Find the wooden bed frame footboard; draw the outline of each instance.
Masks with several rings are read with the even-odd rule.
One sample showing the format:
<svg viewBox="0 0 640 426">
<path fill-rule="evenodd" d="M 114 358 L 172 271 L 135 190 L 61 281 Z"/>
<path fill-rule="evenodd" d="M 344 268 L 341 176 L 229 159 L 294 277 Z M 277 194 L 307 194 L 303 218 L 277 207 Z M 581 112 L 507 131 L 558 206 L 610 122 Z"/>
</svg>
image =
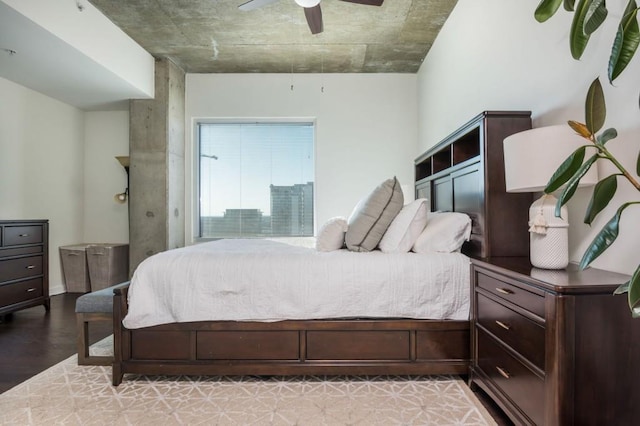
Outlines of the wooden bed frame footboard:
<svg viewBox="0 0 640 426">
<path fill-rule="evenodd" d="M 467 374 L 469 365 L 469 321 L 392 319 L 377 319 L 285 321 L 267 323 L 223 321 L 176 323 L 132 330 L 125 328 L 121 322 L 127 312 L 127 287 L 114 291 L 114 360 L 112 372 L 113 386 L 119 385 L 126 373 L 149 375 L 328 375 Z"/>
</svg>

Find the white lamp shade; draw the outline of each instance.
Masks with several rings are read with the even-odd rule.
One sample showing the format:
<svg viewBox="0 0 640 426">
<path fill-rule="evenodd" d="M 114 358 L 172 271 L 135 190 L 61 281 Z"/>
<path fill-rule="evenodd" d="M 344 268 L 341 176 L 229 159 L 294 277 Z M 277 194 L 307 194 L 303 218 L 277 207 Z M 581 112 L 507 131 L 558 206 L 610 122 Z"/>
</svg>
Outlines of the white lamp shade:
<svg viewBox="0 0 640 426">
<path fill-rule="evenodd" d="M 590 145 L 589 141 L 576 134 L 567 124 L 537 128 L 514 134 L 504 139 L 504 157 L 506 192 L 538 192 L 543 191 L 553 174 L 563 161 L 579 147 L 585 145 Z M 594 164 L 581 180 L 579 187 L 595 185 L 598 181 L 597 168 Z M 594 153 L 594 149 L 587 149 L 585 159 Z"/>
<path fill-rule="evenodd" d="M 295 0 L 296 3 L 300 6 L 307 8 L 309 8 L 317 6 L 320 2 L 320 0 Z"/>
</svg>

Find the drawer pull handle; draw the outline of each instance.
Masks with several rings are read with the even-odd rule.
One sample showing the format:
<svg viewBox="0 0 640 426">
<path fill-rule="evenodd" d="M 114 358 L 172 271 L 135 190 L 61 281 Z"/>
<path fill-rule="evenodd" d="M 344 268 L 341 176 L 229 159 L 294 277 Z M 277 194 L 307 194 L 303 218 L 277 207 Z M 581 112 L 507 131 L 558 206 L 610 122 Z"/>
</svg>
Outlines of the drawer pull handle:
<svg viewBox="0 0 640 426">
<path fill-rule="evenodd" d="M 27 237 L 30 235 L 28 234 L 19 234 L 19 237 Z"/>
<path fill-rule="evenodd" d="M 35 268 L 35 265 L 29 265 L 25 267 L 27 268 L 25 269 L 29 269 L 30 270 Z"/>
<path fill-rule="evenodd" d="M 74 252 L 71 252 L 67 253 L 67 256 L 79 256 L 79 253 Z"/>
<path fill-rule="evenodd" d="M 511 374 L 504 369 L 500 367 L 497 366 L 495 367 L 499 374 L 506 379 L 510 379 L 511 378 Z"/>
<path fill-rule="evenodd" d="M 96 253 L 92 253 L 92 255 L 97 256 L 101 256 L 105 255 L 105 253 L 97 252 Z"/>
<path fill-rule="evenodd" d="M 27 292 L 31 292 L 36 291 L 36 288 L 31 288 L 27 289 Z"/>
<path fill-rule="evenodd" d="M 495 320 L 495 323 L 502 328 L 506 330 L 510 330 L 511 326 L 501 321 L 497 320 Z"/>
<path fill-rule="evenodd" d="M 514 292 L 512 290 L 504 288 L 496 287 L 496 291 L 503 294 L 508 295 L 514 294 Z"/>
</svg>

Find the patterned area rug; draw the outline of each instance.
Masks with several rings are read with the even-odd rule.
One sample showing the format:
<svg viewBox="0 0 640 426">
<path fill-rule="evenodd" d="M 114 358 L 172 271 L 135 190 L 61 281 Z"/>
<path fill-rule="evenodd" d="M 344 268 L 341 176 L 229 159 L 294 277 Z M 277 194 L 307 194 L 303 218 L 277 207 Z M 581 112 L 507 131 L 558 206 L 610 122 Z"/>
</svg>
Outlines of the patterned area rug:
<svg viewBox="0 0 640 426">
<path fill-rule="evenodd" d="M 126 375 L 123 383 L 117 387 L 111 386 L 111 367 L 79 366 L 75 355 L 0 395 L 0 424 L 9 425 L 312 425 L 495 425 L 494 421 L 463 382 L 458 378 L 446 376 L 412 377 L 405 376 L 331 377 L 306 376 L 302 377 L 180 377 Z M 110 339 L 98 343 L 94 353 L 105 353 L 111 345 Z"/>
</svg>

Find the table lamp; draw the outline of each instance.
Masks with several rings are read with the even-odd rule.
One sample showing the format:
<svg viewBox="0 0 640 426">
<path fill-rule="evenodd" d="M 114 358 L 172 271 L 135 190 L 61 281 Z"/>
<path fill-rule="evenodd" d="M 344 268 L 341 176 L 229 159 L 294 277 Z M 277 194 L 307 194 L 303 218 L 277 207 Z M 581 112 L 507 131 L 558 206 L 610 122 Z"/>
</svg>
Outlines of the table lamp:
<svg viewBox="0 0 640 426">
<path fill-rule="evenodd" d="M 563 161 L 581 146 L 591 143 L 577 134 L 566 124 L 532 129 L 514 134 L 504 139 L 505 184 L 507 192 L 542 192 L 553 174 Z M 533 266 L 545 269 L 565 269 L 569 262 L 568 237 L 568 212 L 566 206 L 562 206 L 561 217 L 555 217 L 556 196 L 544 193 L 538 200 L 534 201 L 529 211 L 530 259 Z M 595 185 L 598 179 L 596 166 L 594 164 L 580 182 L 579 187 Z"/>
</svg>

